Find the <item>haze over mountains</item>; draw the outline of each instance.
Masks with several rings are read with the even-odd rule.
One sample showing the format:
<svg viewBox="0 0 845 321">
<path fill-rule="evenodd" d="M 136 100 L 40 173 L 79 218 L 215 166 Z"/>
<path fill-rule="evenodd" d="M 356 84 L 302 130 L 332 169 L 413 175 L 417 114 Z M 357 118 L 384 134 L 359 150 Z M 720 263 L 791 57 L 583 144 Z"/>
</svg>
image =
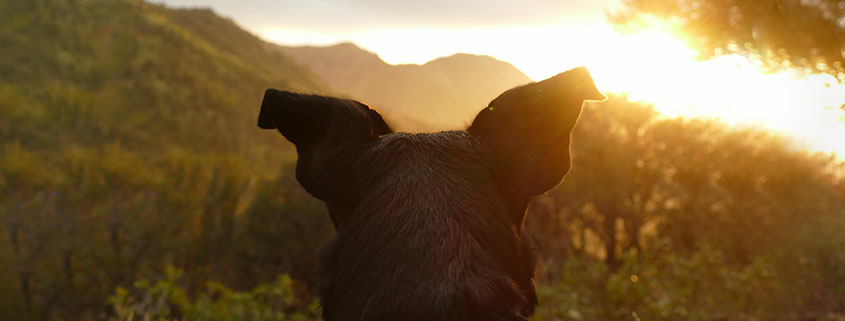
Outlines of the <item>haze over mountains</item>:
<svg viewBox="0 0 845 321">
<path fill-rule="evenodd" d="M 346 93 L 378 109 L 395 128 L 408 131 L 425 131 L 455 129 L 463 129 L 486 104 L 502 92 L 513 87 L 531 82 L 531 79 L 510 64 L 490 57 L 466 54 L 458 54 L 433 60 L 423 65 L 390 65 L 381 60 L 377 55 L 366 51 L 349 42 L 327 47 L 282 47 L 283 52 L 309 68 L 335 90 Z"/>
</svg>

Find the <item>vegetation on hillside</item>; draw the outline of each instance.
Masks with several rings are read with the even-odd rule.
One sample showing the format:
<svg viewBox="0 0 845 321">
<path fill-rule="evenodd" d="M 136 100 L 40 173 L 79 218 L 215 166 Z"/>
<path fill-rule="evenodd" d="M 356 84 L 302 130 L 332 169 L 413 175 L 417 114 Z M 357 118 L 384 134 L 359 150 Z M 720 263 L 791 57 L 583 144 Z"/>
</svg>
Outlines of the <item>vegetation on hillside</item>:
<svg viewBox="0 0 845 321">
<path fill-rule="evenodd" d="M 273 246 L 319 244 L 331 234 L 328 222 L 302 231 L 287 216 L 288 227 L 275 225 L 261 233 L 262 223 L 286 212 L 322 220 L 322 206 L 309 198 L 296 198 L 288 189 L 299 189 L 293 180 L 276 174 L 292 160 L 295 152 L 274 133 L 256 130 L 256 114 L 265 87 L 328 93 L 316 77 L 271 46 L 207 10 L 175 10 L 132 0 L 0 0 L 0 161 L 0 284 L 0 319 L 24 320 L 57 319 L 104 319 L 113 312 L 104 299 L 119 286 L 130 286 L 135 279 L 160 276 L 169 264 L 185 270 L 184 285 L 194 291 L 210 279 L 246 287 L 273 280 L 284 271 L 301 280 L 313 280 L 316 252 L 272 254 Z M 283 187 L 291 200 L 282 202 L 265 194 Z M 252 229 L 245 231 L 230 224 L 236 216 Z M 306 238 L 288 231 L 316 234 Z M 252 260 L 250 265 L 229 264 Z"/>
<path fill-rule="evenodd" d="M 5 0 L 0 3 L 0 43 L 4 44 L 0 54 L 0 114 L 4 121 L 0 128 L 0 140 L 7 142 L 18 141 L 27 149 L 54 150 L 77 146 L 93 147 L 118 141 L 132 148 L 154 151 L 177 147 L 198 151 L 233 152 L 251 152 L 272 141 L 268 136 L 254 131 L 255 114 L 265 87 L 320 92 L 325 92 L 320 82 L 306 70 L 267 44 L 207 10 L 172 10 L 138 1 L 78 0 Z"/>
</svg>

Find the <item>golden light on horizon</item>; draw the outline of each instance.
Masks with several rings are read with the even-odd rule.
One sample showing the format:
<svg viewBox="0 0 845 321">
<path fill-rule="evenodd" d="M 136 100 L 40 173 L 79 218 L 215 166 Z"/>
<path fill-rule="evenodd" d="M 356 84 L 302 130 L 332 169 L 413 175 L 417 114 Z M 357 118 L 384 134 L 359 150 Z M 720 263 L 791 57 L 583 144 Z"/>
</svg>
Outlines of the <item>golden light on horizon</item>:
<svg viewBox="0 0 845 321">
<path fill-rule="evenodd" d="M 536 81 L 580 65 L 587 66 L 600 90 L 610 93 L 626 94 L 633 100 L 653 104 L 656 110 L 669 117 L 715 118 L 735 126 L 750 126 L 777 132 L 794 139 L 796 148 L 813 151 L 836 152 L 841 156 L 845 154 L 845 136 L 845 126 L 839 106 L 845 104 L 845 87 L 831 75 L 807 74 L 797 69 L 768 74 L 760 68 L 760 63 L 739 55 L 726 55 L 707 61 L 698 61 L 696 51 L 687 47 L 681 36 L 672 32 L 671 26 L 653 19 L 634 29 L 619 32 L 606 23 L 575 23 L 562 21 L 557 26 L 527 26 L 487 28 L 427 29 L 387 29 L 341 35 L 331 35 L 285 30 L 268 30 L 262 34 L 264 38 L 281 42 L 285 39 L 298 38 L 301 43 L 324 44 L 351 41 L 366 49 L 377 53 L 382 59 L 391 64 L 412 63 L 422 64 L 435 58 L 459 52 L 489 55 L 512 64 Z"/>
<path fill-rule="evenodd" d="M 836 152 L 841 158 L 845 153 L 845 122 L 839 107 L 845 104 L 845 85 L 840 84 L 834 76 L 827 74 L 812 74 L 796 68 L 768 74 L 762 67 L 762 63 L 737 54 L 719 56 L 709 61 L 699 61 L 697 52 L 687 47 L 681 37 L 672 33 L 667 26 L 657 23 L 644 29 L 628 33 L 616 33 L 608 48 L 599 51 L 586 62 L 600 89 L 611 92 L 628 94 L 631 100 L 653 104 L 656 110 L 669 117 L 714 118 L 734 126 L 752 127 L 773 131 L 789 137 L 794 141 L 796 148 L 813 151 Z M 618 54 L 601 54 L 614 51 Z"/>
</svg>

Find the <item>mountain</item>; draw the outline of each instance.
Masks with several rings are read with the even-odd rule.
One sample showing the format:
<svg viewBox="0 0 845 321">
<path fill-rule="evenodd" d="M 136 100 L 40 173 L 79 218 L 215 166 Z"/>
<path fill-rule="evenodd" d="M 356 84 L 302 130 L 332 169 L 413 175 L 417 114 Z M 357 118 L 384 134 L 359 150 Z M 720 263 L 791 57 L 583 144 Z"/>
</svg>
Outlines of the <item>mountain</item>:
<svg viewBox="0 0 845 321">
<path fill-rule="evenodd" d="M 481 108 L 503 91 L 531 81 L 527 76 L 510 64 L 490 57 L 466 54 L 458 54 L 434 60 L 422 65 L 407 64 L 399 65 L 389 65 L 376 55 L 348 43 L 325 47 L 281 47 L 281 51 L 307 66 L 334 90 L 345 93 L 374 107 L 397 129 L 409 131 L 428 131 L 464 128 Z"/>
<path fill-rule="evenodd" d="M 26 149 L 51 150 L 73 146 L 91 147 L 117 142 L 134 150 L 161 150 L 176 146 L 196 151 L 230 152 L 247 151 L 276 144 L 279 137 L 257 130 L 255 121 L 263 90 L 268 87 L 323 93 L 330 93 L 319 78 L 271 45 L 240 28 L 234 23 L 206 9 L 175 9 L 135 0 L 5 0 L 0 2 L 0 104 L 0 141 L 17 141 Z"/>
</svg>

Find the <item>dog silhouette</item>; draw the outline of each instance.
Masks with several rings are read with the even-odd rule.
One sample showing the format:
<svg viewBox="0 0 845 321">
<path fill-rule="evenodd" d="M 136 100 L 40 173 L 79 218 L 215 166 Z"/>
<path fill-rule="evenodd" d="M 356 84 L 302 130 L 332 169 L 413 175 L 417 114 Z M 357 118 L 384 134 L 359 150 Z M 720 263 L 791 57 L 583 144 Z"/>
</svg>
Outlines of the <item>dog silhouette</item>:
<svg viewBox="0 0 845 321">
<path fill-rule="evenodd" d="M 325 320 L 332 321 L 441 321 L 527 320 L 538 303 L 533 282 L 535 260 L 522 227 L 529 199 L 556 186 L 570 168 L 570 137 L 585 100 L 601 100 L 605 98 L 597 89 L 587 69 L 580 67 L 545 80 L 510 89 L 496 98 L 478 114 L 466 130 L 411 134 L 394 132 L 377 112 L 357 101 L 268 89 L 264 96 L 257 125 L 264 129 L 276 129 L 297 147 L 296 178 L 308 192 L 326 203 L 337 234 L 321 256 L 319 294 Z"/>
</svg>

